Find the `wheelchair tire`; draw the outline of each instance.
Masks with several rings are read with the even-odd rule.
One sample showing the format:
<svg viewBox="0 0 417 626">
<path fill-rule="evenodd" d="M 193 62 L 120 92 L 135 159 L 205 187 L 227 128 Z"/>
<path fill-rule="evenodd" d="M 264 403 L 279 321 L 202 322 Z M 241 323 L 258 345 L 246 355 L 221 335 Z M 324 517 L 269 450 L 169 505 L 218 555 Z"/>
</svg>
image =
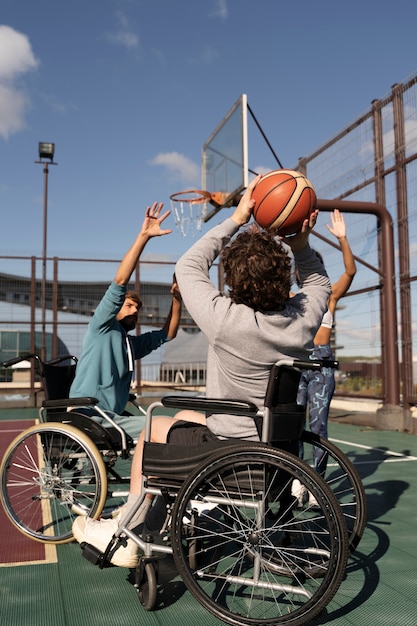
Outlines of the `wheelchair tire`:
<svg viewBox="0 0 417 626">
<path fill-rule="evenodd" d="M 215 453 L 187 479 L 180 489 L 173 507 L 172 550 L 178 571 L 191 594 L 213 615 L 229 624 L 246 626 L 301 625 L 317 616 L 334 597 L 345 575 L 348 552 L 348 537 L 344 517 L 337 498 L 319 475 L 298 457 L 263 444 L 242 448 L 235 446 Z M 291 495 L 291 484 L 296 477 L 317 499 L 318 509 L 299 509 Z"/>
<path fill-rule="evenodd" d="M 100 514 L 105 502 L 107 493 L 107 479 L 105 465 L 95 444 L 81 430 L 66 424 L 49 422 L 33 426 L 19 434 L 10 444 L 5 453 L 0 466 L 1 486 L 1 501 L 7 516 L 17 529 L 27 536 L 40 542 L 55 544 L 70 542 L 73 538 L 72 525 L 80 510 L 87 515 L 96 519 Z"/>
<path fill-rule="evenodd" d="M 365 489 L 358 472 L 353 464 L 345 454 L 333 443 L 306 430 L 301 437 L 304 450 L 303 459 L 313 467 L 313 450 L 315 446 L 323 451 L 323 460 L 326 466 L 325 471 L 321 472 L 320 467 L 318 469 L 319 473 L 324 476 L 325 481 L 331 489 L 338 500 L 345 518 L 349 539 L 349 549 L 352 554 L 357 547 L 365 529 L 367 518 L 367 505 Z"/>
<path fill-rule="evenodd" d="M 150 561 L 143 566 L 143 570 L 141 576 L 141 580 L 136 584 L 138 596 L 141 605 L 145 610 L 150 611 L 155 609 L 157 598 L 157 577 L 155 567 L 153 563 Z"/>
</svg>

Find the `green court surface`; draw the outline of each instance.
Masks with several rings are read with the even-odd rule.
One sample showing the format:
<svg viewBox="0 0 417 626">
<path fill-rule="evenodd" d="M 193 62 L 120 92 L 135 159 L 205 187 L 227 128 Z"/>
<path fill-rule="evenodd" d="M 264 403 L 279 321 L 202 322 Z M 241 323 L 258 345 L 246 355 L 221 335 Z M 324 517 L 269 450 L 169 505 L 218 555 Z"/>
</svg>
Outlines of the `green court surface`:
<svg viewBox="0 0 417 626">
<path fill-rule="evenodd" d="M 336 595 L 320 618 L 313 624 L 331 624 L 335 626 L 415 626 L 417 622 L 417 597 L 415 586 L 417 567 L 417 510 L 415 496 L 417 489 L 417 439 L 415 435 L 390 431 L 377 431 L 373 427 L 342 423 L 335 418 L 330 425 L 330 437 L 349 457 L 357 467 L 366 488 L 368 508 L 368 523 L 360 544 L 349 560 L 345 579 Z M 204 610 L 186 589 L 169 555 L 163 558 L 160 567 L 158 608 L 148 613 L 141 607 L 129 570 L 113 567 L 100 570 L 83 558 L 78 543 L 59 545 L 49 555 L 33 558 L 23 558 L 18 552 L 25 549 L 16 547 L 16 565 L 0 565 L 0 600 L 2 623 L 12 626 L 124 626 L 191 625 L 213 626 L 221 623 Z M 5 555 L 9 521 L 2 516 L 1 554 Z M 0 411 L 0 423 L 18 412 Z M 25 410 L 19 415 L 29 420 L 36 413 Z"/>
</svg>

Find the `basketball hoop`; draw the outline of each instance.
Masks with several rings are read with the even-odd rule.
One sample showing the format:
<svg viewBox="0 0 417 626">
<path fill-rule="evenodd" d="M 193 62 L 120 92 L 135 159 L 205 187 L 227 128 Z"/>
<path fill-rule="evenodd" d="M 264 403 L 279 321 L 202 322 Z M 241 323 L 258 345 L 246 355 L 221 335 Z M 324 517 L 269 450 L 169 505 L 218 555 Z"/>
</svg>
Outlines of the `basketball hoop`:
<svg viewBox="0 0 417 626">
<path fill-rule="evenodd" d="M 176 225 L 184 238 L 190 230 L 193 237 L 196 233 L 196 231 L 200 231 L 207 212 L 207 206 L 210 202 L 212 198 L 212 193 L 205 191 L 192 189 L 174 193 L 170 197 L 171 205 Z"/>
</svg>

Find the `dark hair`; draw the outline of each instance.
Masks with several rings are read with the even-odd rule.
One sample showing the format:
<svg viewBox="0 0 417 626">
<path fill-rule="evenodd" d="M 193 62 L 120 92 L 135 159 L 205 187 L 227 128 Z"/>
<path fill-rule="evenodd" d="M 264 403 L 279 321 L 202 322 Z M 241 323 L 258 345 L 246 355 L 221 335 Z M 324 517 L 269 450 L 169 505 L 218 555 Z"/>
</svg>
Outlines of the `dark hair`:
<svg viewBox="0 0 417 626">
<path fill-rule="evenodd" d="M 143 305 L 142 306 L 142 302 L 138 294 L 134 291 L 127 291 L 125 295 L 125 300 L 128 299 L 130 299 L 137 303 L 139 308 L 141 309 Z"/>
<path fill-rule="evenodd" d="M 272 311 L 281 310 L 288 299 L 291 285 L 291 261 L 282 243 L 272 235 L 272 233 L 252 227 L 239 233 L 235 239 L 223 249 L 221 256 L 225 277 L 225 281 L 229 288 L 231 300 L 238 304 L 244 304 L 257 311 Z"/>
</svg>

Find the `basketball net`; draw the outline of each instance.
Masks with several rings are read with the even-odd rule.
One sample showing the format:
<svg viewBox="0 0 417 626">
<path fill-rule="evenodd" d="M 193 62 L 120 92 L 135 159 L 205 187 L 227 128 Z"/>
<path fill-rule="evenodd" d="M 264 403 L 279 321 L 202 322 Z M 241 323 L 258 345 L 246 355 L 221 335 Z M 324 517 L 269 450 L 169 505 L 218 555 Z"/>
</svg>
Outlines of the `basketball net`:
<svg viewBox="0 0 417 626">
<path fill-rule="evenodd" d="M 171 206 L 176 226 L 184 238 L 190 233 L 193 237 L 202 229 L 202 225 L 207 214 L 207 206 L 210 202 L 211 197 L 211 193 L 201 190 L 196 190 L 192 189 L 175 193 L 170 196 Z"/>
</svg>

